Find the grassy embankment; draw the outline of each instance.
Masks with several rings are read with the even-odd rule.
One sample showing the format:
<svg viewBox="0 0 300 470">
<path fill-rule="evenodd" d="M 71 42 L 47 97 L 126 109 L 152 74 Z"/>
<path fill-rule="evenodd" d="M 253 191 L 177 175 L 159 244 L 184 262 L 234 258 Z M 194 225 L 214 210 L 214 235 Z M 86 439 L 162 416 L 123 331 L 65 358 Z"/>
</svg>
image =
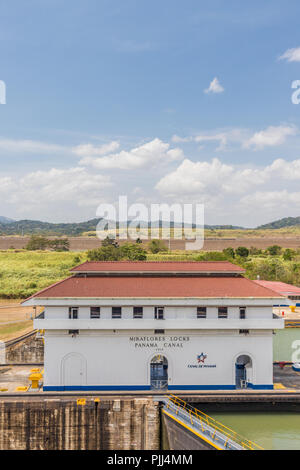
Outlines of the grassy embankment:
<svg viewBox="0 0 300 470">
<path fill-rule="evenodd" d="M 79 255 L 73 252 L 59 252 L 45 251 L 37 252 L 8 250 L 6 251 L 0 251 L 0 299 L 16 299 L 25 298 L 33 294 L 39 290 L 68 276 L 70 268 L 86 260 L 86 253 L 82 251 Z M 264 252 L 256 255 L 251 255 L 246 259 L 238 257 L 234 259 L 229 260 L 241 266 L 245 267 L 247 276 L 253 280 L 260 274 L 261 279 L 276 280 L 300 285 L 300 252 L 294 255 L 292 261 L 285 261 L 282 256 L 270 256 Z M 172 253 L 147 254 L 148 260 L 219 260 L 226 259 L 225 255 L 221 252 L 172 251 Z"/>
<path fill-rule="evenodd" d="M 3 341 L 7 341 L 23 335 L 32 331 L 33 327 L 33 322 L 31 321 L 21 321 L 23 322 L 14 323 L 10 325 L 4 325 L 0 323 L 0 340 Z"/>
<path fill-rule="evenodd" d="M 32 330 L 33 324 L 31 318 L 33 314 L 33 307 L 19 307 L 20 300 L 29 296 L 41 289 L 68 276 L 70 268 L 86 259 L 86 254 L 77 255 L 71 252 L 64 252 L 60 253 L 52 252 L 39 252 L 17 251 L 9 250 L 0 252 L 0 340 L 6 341 L 22 335 Z"/>
<path fill-rule="evenodd" d="M 11 250 L 0 251 L 0 298 L 15 299 L 25 298 L 31 295 L 37 291 L 58 281 L 69 275 L 69 269 L 77 264 L 86 260 L 86 255 L 82 253 L 78 255 L 73 252 L 30 251 L 22 250 L 15 251 Z"/>
</svg>

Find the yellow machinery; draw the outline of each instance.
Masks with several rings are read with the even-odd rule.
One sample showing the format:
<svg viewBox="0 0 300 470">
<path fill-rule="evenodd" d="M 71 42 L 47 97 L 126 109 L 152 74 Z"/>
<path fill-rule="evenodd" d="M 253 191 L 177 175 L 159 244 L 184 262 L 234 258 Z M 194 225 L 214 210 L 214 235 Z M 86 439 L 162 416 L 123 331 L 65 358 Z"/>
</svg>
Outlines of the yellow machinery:
<svg viewBox="0 0 300 470">
<path fill-rule="evenodd" d="M 39 387 L 39 383 L 42 378 L 43 377 L 41 373 L 36 371 L 30 374 L 29 379 L 31 382 L 31 389 L 38 389 Z"/>
<path fill-rule="evenodd" d="M 77 399 L 77 405 L 81 405 L 82 406 L 86 405 L 86 399 L 82 398 L 78 398 L 80 399 Z"/>
</svg>

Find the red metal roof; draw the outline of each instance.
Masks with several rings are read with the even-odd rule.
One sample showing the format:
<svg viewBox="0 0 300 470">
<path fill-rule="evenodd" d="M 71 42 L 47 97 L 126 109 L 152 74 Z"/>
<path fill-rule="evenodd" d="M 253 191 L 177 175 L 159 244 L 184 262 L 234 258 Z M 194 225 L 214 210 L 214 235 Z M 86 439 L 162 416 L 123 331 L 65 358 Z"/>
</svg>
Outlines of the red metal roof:
<svg viewBox="0 0 300 470">
<path fill-rule="evenodd" d="M 248 279 L 241 277 L 156 277 L 109 277 L 105 276 L 89 277 L 79 277 L 73 276 L 43 290 L 32 296 L 38 298 L 132 298 L 162 298 L 171 297 L 175 298 L 212 297 L 223 297 L 228 298 L 233 297 L 240 298 L 255 297 L 260 298 L 267 297 L 276 298 L 281 297 L 270 290 Z"/>
<path fill-rule="evenodd" d="M 206 262 L 188 261 L 134 261 L 118 261 L 96 262 L 90 261 L 92 262 L 86 262 L 70 270 L 73 272 L 97 272 L 101 273 L 114 272 L 189 272 L 237 273 L 235 272 L 241 273 L 245 271 L 244 269 L 227 261 L 210 261 Z"/>
<path fill-rule="evenodd" d="M 293 285 L 275 281 L 255 280 L 255 282 L 259 285 L 267 288 L 272 290 L 278 294 L 279 294 L 283 296 L 292 295 L 300 295 L 300 288 Z"/>
</svg>

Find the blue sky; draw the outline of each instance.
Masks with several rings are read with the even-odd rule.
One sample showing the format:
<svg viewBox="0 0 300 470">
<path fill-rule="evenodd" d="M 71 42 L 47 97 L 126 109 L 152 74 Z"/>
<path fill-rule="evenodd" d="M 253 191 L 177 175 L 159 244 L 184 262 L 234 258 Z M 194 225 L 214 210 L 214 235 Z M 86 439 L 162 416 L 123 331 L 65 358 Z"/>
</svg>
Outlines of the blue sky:
<svg viewBox="0 0 300 470">
<path fill-rule="evenodd" d="M 11 0 L 1 4 L 0 33 L 0 79 L 6 83 L 6 105 L 0 105 L 0 214 L 18 219 L 30 218 L 53 221 L 79 221 L 94 217 L 99 203 L 116 201 L 120 194 L 127 194 L 131 202 L 204 202 L 206 222 L 253 226 L 282 217 L 300 215 L 300 106 L 292 103 L 292 81 L 300 79 L 299 2 L 278 0 L 159 1 L 131 0 L 42 0 Z"/>
</svg>

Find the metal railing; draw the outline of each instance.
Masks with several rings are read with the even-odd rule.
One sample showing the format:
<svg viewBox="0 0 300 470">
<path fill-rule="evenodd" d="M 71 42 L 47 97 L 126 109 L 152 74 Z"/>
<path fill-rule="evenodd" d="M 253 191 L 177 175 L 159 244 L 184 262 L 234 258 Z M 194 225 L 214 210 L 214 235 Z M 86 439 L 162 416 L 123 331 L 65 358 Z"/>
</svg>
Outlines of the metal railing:
<svg viewBox="0 0 300 470">
<path fill-rule="evenodd" d="M 217 421 L 174 395 L 169 395 L 165 406 L 166 410 L 170 410 L 176 415 L 181 417 L 184 421 L 189 423 L 205 435 L 216 444 L 219 443 L 222 448 L 230 450 L 263 450 L 263 448 L 257 444 L 245 438 L 228 427 Z"/>
</svg>

